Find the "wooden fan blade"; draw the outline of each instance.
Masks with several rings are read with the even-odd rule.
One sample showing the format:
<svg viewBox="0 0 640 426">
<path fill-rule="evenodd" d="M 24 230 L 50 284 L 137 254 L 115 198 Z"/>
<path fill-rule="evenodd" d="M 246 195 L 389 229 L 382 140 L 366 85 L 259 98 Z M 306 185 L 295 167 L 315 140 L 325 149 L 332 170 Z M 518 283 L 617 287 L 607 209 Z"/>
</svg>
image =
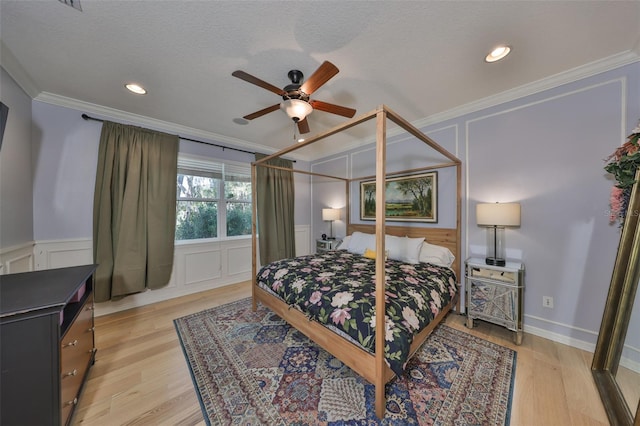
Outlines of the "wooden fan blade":
<svg viewBox="0 0 640 426">
<path fill-rule="evenodd" d="M 260 117 L 266 114 L 277 110 L 280 108 L 280 104 L 277 104 L 273 105 L 245 116 L 243 118 L 247 120 L 252 120 L 256 118 Z"/>
<path fill-rule="evenodd" d="M 312 100 L 308 103 L 315 109 L 343 116 L 350 118 L 354 116 L 357 110 L 350 108 L 346 107 L 328 103 L 322 101 Z"/>
<path fill-rule="evenodd" d="M 306 118 L 297 122 L 299 133 L 302 134 L 309 133 L 310 131 L 309 125 L 307 120 Z"/>
<path fill-rule="evenodd" d="M 316 91 L 320 87 L 339 72 L 338 68 L 329 61 L 324 61 L 320 66 L 303 84 L 300 88 L 301 91 L 309 95 Z"/>
<path fill-rule="evenodd" d="M 281 96 L 285 96 L 286 92 L 283 90 L 264 81 L 245 72 L 240 70 L 237 70 L 232 73 L 232 77 L 233 76 L 253 84 L 263 88 Z"/>
</svg>

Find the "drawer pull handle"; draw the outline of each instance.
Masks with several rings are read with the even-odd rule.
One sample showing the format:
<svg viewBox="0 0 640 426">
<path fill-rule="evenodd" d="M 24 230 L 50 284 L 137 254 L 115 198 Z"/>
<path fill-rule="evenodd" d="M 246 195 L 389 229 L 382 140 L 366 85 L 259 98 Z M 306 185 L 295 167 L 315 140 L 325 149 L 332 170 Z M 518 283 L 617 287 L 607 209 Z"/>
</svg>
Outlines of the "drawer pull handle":
<svg viewBox="0 0 640 426">
<path fill-rule="evenodd" d="M 68 401 L 64 404 L 66 405 L 76 405 L 78 401 L 77 397 L 73 399 L 74 400 Z"/>
<path fill-rule="evenodd" d="M 72 371 L 64 374 L 63 377 L 66 377 L 73 376 L 77 375 L 77 369 L 75 369 Z"/>
<path fill-rule="evenodd" d="M 88 328 L 87 331 L 90 332 L 94 332 L 95 328 L 96 327 L 90 327 L 92 328 Z"/>
<path fill-rule="evenodd" d="M 92 304 L 90 307 L 89 305 L 86 309 L 90 311 L 94 310 L 94 306 Z"/>
<path fill-rule="evenodd" d="M 63 348 L 65 347 L 76 346 L 78 344 L 78 340 L 77 339 L 73 341 L 65 344 L 64 343 Z"/>
</svg>

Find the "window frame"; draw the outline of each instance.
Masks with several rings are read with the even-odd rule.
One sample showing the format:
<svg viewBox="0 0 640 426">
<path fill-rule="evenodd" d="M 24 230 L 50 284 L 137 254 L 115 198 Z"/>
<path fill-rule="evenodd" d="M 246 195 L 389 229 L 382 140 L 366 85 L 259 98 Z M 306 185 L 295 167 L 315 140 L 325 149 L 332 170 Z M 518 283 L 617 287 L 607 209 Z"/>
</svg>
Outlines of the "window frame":
<svg viewBox="0 0 640 426">
<path fill-rule="evenodd" d="M 210 202 L 217 203 L 217 236 L 209 238 L 199 238 L 178 240 L 174 238 L 174 244 L 180 245 L 229 240 L 243 240 L 252 238 L 251 231 L 247 234 L 232 236 L 227 236 L 227 204 L 234 203 L 240 203 L 251 206 L 253 202 L 251 189 L 246 199 L 234 198 L 228 198 L 225 189 L 225 176 L 246 177 L 251 186 L 251 164 L 221 159 L 178 153 L 178 172 L 175 179 L 177 185 L 177 175 L 186 175 L 210 177 L 218 180 L 218 198 L 181 197 L 176 193 L 176 204 L 181 201 Z"/>
</svg>

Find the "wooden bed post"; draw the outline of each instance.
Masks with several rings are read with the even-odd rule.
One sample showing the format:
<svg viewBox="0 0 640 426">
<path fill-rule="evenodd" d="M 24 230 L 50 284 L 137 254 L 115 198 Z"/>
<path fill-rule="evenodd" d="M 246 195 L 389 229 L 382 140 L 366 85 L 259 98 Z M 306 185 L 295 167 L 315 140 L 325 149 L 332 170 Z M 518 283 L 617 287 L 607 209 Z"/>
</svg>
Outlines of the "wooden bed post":
<svg viewBox="0 0 640 426">
<path fill-rule="evenodd" d="M 255 313 L 257 309 L 257 301 L 255 293 L 256 289 L 257 281 L 257 237 L 256 239 L 257 231 L 257 184 L 256 180 L 257 176 L 256 164 L 252 163 L 251 167 L 252 197 L 252 287 L 252 309 Z"/>
<path fill-rule="evenodd" d="M 461 234 L 462 202 L 462 164 L 459 160 L 456 164 L 457 196 L 456 204 L 457 208 L 456 231 L 456 251 L 458 258 L 457 268 L 454 269 L 457 280 L 457 287 L 458 293 L 456 299 L 456 312 L 461 315 L 461 298 L 459 294 L 460 288 L 461 288 L 462 278 L 464 276 L 461 247 Z"/>
<path fill-rule="evenodd" d="M 385 383 L 385 339 L 386 331 L 385 270 L 385 192 L 386 170 L 386 112 L 383 106 L 379 106 L 376 118 L 376 268 L 375 277 L 376 287 L 375 296 L 376 318 L 375 329 L 376 333 L 375 350 L 375 368 L 376 372 L 375 387 L 375 408 L 377 417 L 383 420 L 386 410 Z"/>
<path fill-rule="evenodd" d="M 385 355 L 386 335 L 386 289 L 385 234 L 407 237 L 427 237 L 429 242 L 447 247 L 457 256 L 452 266 L 459 279 L 462 275 L 460 266 L 461 248 L 461 182 L 462 172 L 460 160 L 386 106 L 381 104 L 375 109 L 329 130 L 263 158 L 252 162 L 252 289 L 253 311 L 259 301 L 375 386 L 375 414 L 380 419 L 384 419 L 386 411 L 386 398 L 385 385 L 396 376 L 386 363 Z M 345 181 L 346 199 L 346 235 L 358 231 L 368 233 L 375 232 L 376 249 L 375 272 L 375 345 L 375 355 L 369 352 L 338 335 L 317 322 L 311 321 L 303 314 L 258 285 L 257 275 L 259 264 L 257 257 L 259 253 L 257 228 L 257 167 L 268 167 Z M 391 174 L 407 173 L 456 166 L 457 190 L 457 208 L 456 229 L 406 226 L 386 226 L 385 192 L 387 175 L 386 170 L 386 145 L 387 119 L 391 121 L 451 161 L 411 170 L 397 171 Z M 375 176 L 365 177 L 376 181 L 375 208 L 375 224 L 351 223 L 351 188 L 354 182 L 366 178 L 361 176 L 345 178 L 264 164 L 272 158 L 276 158 L 375 118 L 376 120 L 376 161 Z M 416 335 L 411 345 L 410 353 L 414 354 L 434 329 L 444 318 L 454 304 L 453 299 L 437 316 L 432 322 Z M 456 297 L 457 307 L 459 312 L 460 297 Z"/>
</svg>

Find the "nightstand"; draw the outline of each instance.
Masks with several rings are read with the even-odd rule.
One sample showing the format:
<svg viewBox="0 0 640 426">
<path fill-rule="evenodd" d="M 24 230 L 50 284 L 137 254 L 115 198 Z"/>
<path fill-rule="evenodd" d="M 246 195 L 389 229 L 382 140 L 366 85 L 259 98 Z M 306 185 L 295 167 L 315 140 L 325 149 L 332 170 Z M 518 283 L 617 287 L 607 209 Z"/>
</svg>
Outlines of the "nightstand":
<svg viewBox="0 0 640 426">
<path fill-rule="evenodd" d="M 335 250 L 338 247 L 342 240 L 340 239 L 326 239 L 328 240 L 317 239 L 316 242 L 316 252 L 318 253 L 331 250 Z"/>
<path fill-rule="evenodd" d="M 467 320 L 467 328 L 473 328 L 475 318 L 503 326 L 510 330 L 514 331 L 514 342 L 518 345 L 522 343 L 523 331 L 522 321 L 523 317 L 524 265 L 519 262 L 507 262 L 505 266 L 487 265 L 483 259 L 477 258 L 469 258 L 465 263 Z"/>
</svg>

